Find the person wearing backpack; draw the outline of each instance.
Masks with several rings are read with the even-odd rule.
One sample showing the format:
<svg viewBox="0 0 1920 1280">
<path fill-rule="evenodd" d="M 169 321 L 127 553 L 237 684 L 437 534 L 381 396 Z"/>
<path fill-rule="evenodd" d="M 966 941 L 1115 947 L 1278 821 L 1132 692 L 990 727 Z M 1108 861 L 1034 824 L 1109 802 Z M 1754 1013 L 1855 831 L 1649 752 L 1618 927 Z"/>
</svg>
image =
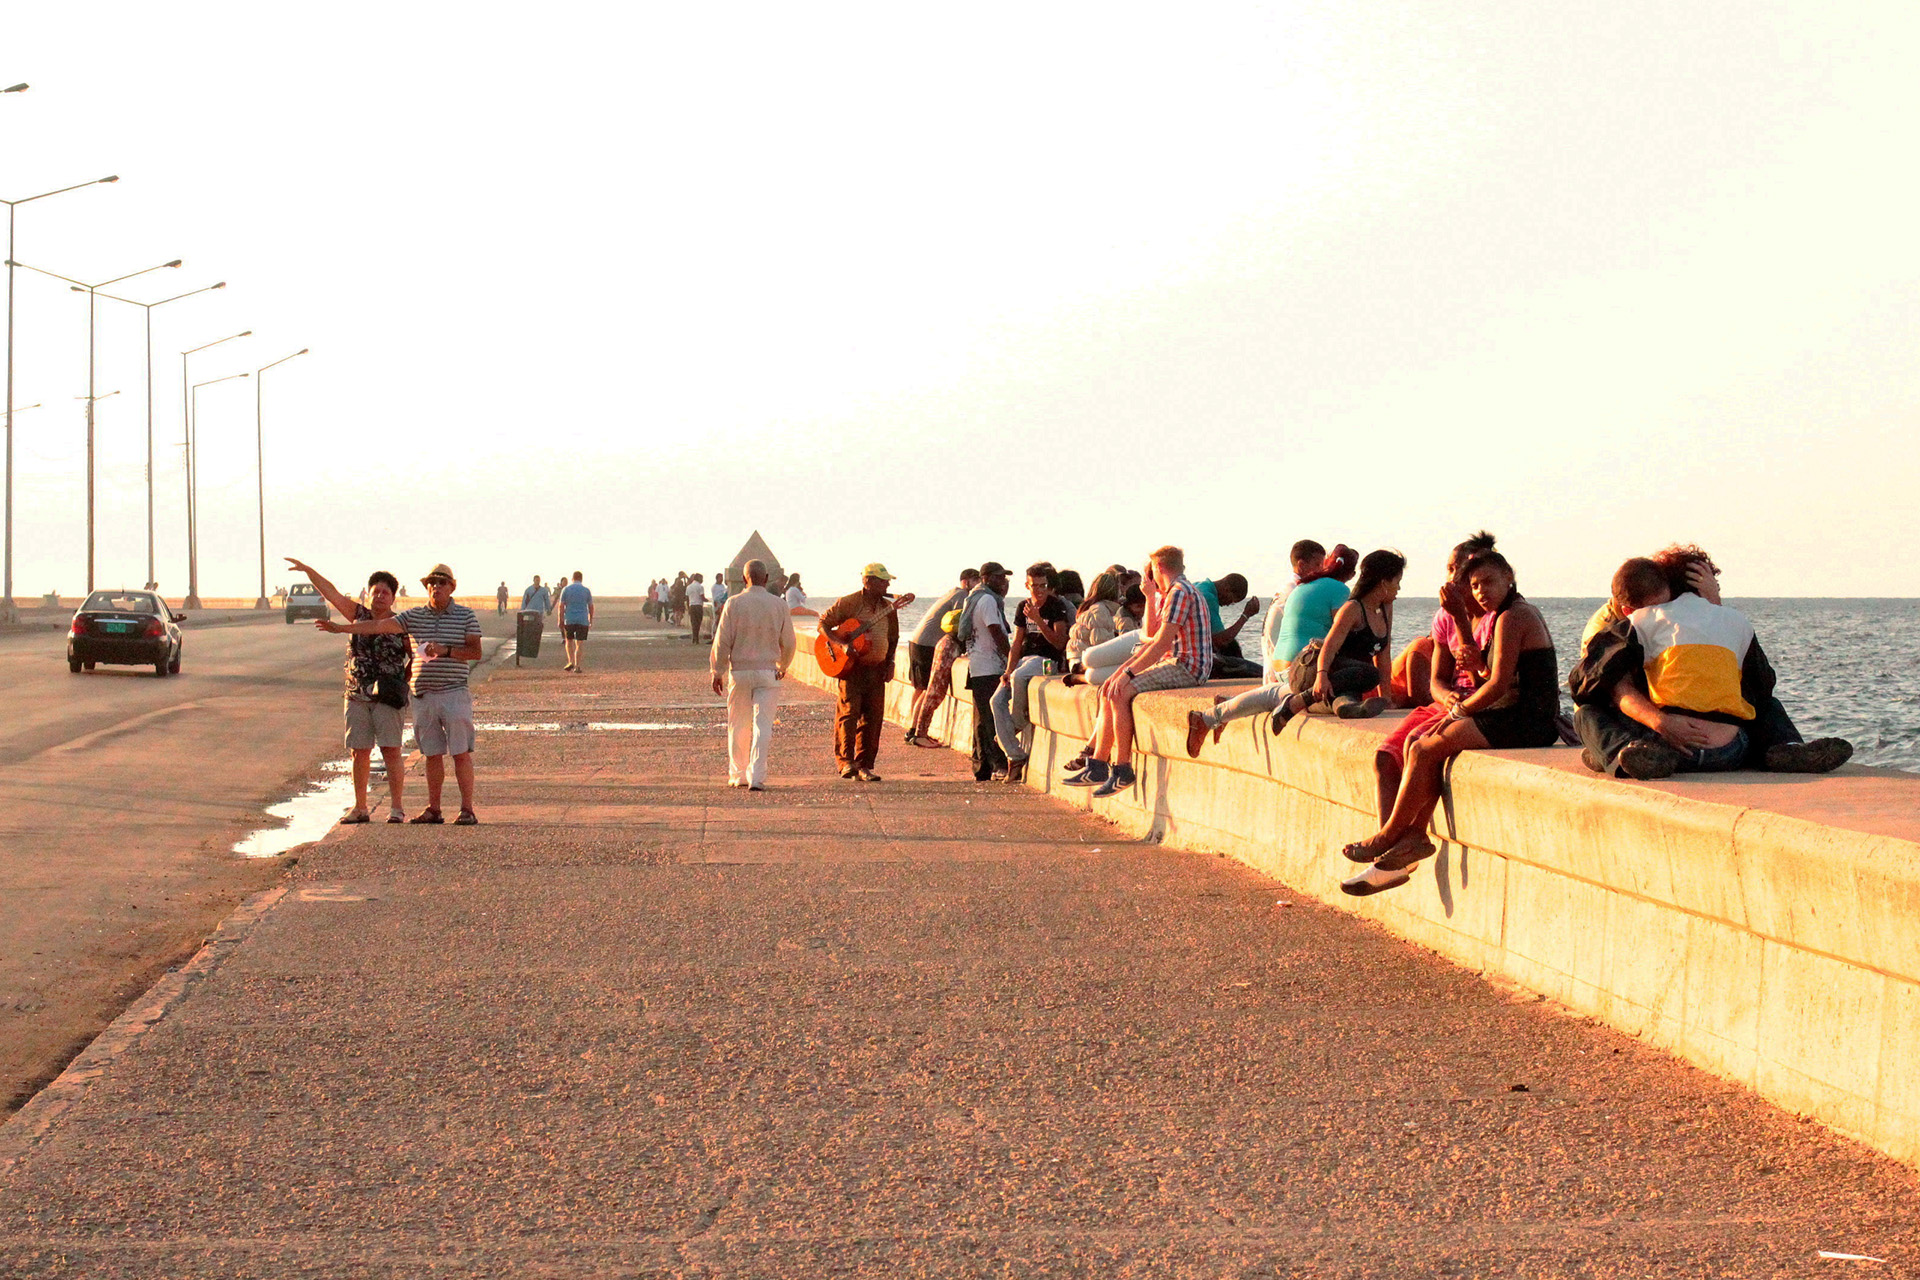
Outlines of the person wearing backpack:
<svg viewBox="0 0 1920 1280">
<path fill-rule="evenodd" d="M 951 685 L 951 667 L 959 652 L 958 644 L 945 644 L 957 622 L 949 623 L 948 616 L 960 610 L 980 580 L 980 571 L 969 566 L 961 572 L 959 583 L 930 609 L 908 641 L 909 679 L 914 691 L 910 721 L 905 737 L 908 745 L 919 746 L 935 710 L 946 697 Z M 940 665 L 944 653 L 944 668 L 936 678 L 935 668 Z M 940 688 L 934 692 L 936 680 Z"/>
</svg>

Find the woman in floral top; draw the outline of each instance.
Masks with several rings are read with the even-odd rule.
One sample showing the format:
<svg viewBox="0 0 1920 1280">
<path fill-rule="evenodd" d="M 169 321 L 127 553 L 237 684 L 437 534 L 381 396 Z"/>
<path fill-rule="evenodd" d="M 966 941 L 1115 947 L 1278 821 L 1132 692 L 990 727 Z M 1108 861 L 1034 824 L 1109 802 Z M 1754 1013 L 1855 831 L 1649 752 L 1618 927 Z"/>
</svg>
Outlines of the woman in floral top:
<svg viewBox="0 0 1920 1280">
<path fill-rule="evenodd" d="M 382 634 L 351 637 L 345 665 L 345 743 L 352 756 L 355 803 L 339 821 L 344 825 L 370 822 L 369 802 L 370 756 L 376 744 L 382 752 L 390 794 L 388 823 L 404 823 L 404 714 L 408 699 L 411 653 L 407 636 Z M 368 577 L 369 606 L 344 596 L 330 581 L 306 564 L 289 556 L 289 565 L 306 576 L 346 621 L 379 620 L 393 616 L 393 605 L 398 589 L 398 578 L 386 571 L 377 571 Z"/>
</svg>

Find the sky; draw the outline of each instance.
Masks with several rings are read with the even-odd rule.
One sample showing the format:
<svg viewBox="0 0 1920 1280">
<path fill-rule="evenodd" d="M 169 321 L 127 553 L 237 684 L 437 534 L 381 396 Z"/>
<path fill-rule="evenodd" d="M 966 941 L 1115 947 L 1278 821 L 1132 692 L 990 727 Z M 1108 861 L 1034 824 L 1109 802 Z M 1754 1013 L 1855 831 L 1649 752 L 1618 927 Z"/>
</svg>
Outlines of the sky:
<svg viewBox="0 0 1920 1280">
<path fill-rule="evenodd" d="M 1908 3 L 1386 1 L 1364 5 L 553 5 L 522 11 L 401 4 L 37 6 L 9 15 L 0 94 L 0 198 L 17 199 L 114 173 L 122 179 L 18 206 L 15 258 L 87 282 L 184 260 L 119 286 L 144 302 L 225 280 L 229 287 L 154 310 L 155 556 L 163 590 L 185 590 L 181 350 L 251 329 L 191 359 L 196 383 L 311 350 L 263 376 L 243 378 L 199 391 L 201 594 L 251 597 L 260 579 L 256 493 L 264 475 L 269 587 L 295 554 L 345 583 L 386 567 L 410 581 L 445 560 L 470 592 L 579 569 L 603 594 L 637 593 L 652 577 L 722 567 L 755 528 L 816 594 L 851 589 L 873 559 L 925 595 L 983 559 L 1093 568 L 1175 542 L 1196 574 L 1246 573 L 1261 596 L 1281 582 L 1296 538 L 1405 552 L 1410 590 L 1431 591 L 1451 543 L 1490 527 L 1533 595 L 1600 595 L 1619 560 L 1679 540 L 1707 546 L 1731 595 L 1920 596 L 1913 495 L 1920 486 L 1920 178 L 1920 9 Z M 85 585 L 87 299 L 62 283 L 16 274 L 15 391 L 15 426 L 15 596 Z M 144 582 L 148 552 L 143 312 L 101 300 L 95 324 L 96 453 L 98 586 Z"/>
</svg>

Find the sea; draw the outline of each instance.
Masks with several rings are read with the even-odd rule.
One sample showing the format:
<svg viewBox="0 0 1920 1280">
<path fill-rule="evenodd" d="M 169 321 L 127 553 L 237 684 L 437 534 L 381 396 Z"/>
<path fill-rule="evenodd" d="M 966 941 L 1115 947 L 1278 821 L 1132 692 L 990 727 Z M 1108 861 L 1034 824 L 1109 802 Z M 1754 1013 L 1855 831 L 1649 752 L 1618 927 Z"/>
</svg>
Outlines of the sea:
<svg viewBox="0 0 1920 1280">
<path fill-rule="evenodd" d="M 1855 744 L 1854 762 L 1920 773 L 1920 599 L 1730 598 L 1725 602 L 1747 614 L 1778 676 L 1777 693 L 1805 737 L 1839 736 Z M 1578 656 L 1577 647 L 1588 620 L 1603 602 L 1600 598 L 1529 598 L 1544 614 L 1555 639 L 1563 680 Z M 1394 643 L 1396 649 L 1415 633 L 1408 624 L 1415 615 L 1422 629 L 1431 619 L 1431 607 L 1403 595 Z M 1243 649 L 1250 657 L 1265 658 L 1258 628 L 1267 602 L 1262 598 L 1260 611 L 1241 633 Z M 931 602 L 924 598 L 902 609 L 903 635 L 920 622 Z M 826 608 L 832 598 L 812 599 L 815 609 Z"/>
</svg>

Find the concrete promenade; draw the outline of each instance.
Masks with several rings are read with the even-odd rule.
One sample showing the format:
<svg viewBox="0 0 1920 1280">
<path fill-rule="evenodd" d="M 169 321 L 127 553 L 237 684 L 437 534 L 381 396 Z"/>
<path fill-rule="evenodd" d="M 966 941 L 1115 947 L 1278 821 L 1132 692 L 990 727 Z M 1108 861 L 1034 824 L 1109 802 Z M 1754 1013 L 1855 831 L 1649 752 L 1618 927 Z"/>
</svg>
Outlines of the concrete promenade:
<svg viewBox="0 0 1920 1280">
<path fill-rule="evenodd" d="M 721 709 L 705 686 L 704 651 L 607 613 L 576 678 L 555 657 L 494 673 L 478 699 L 482 733 L 480 828 L 339 828 L 0 1131 L 0 1275 L 227 1276 L 1802 1276 L 1920 1272 L 1920 1188 L 1912 1171 L 1638 1042 L 1481 979 L 1230 860 L 1118 839 L 1114 828 L 1025 788 L 972 784 L 961 755 L 885 743 L 879 784 L 842 783 L 831 768 L 826 697 L 789 682 L 767 793 L 725 788 Z M 1885 1258 L 1886 1264 L 1821 1260 L 1820 1250 Z"/>
</svg>

